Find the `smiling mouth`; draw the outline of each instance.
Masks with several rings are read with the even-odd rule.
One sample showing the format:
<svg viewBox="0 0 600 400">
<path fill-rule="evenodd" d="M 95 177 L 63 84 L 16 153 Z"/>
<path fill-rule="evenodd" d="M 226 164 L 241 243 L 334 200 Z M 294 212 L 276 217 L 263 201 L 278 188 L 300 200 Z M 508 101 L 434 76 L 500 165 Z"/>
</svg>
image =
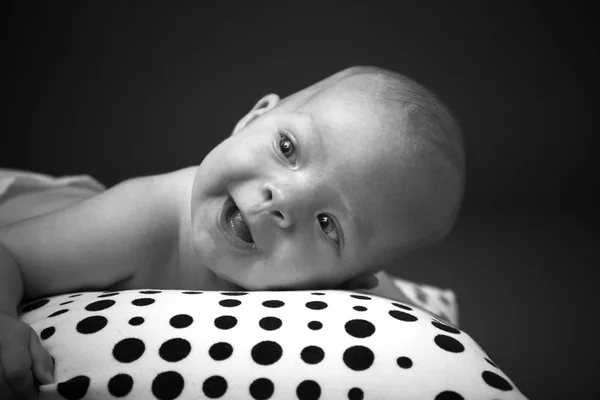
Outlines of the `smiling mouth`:
<svg viewBox="0 0 600 400">
<path fill-rule="evenodd" d="M 225 215 L 225 220 L 226 228 L 238 238 L 244 242 L 248 244 L 254 244 L 254 240 L 251 234 L 250 229 L 246 222 L 242 213 L 237 206 L 234 201 L 230 197 L 229 206 Z"/>
</svg>

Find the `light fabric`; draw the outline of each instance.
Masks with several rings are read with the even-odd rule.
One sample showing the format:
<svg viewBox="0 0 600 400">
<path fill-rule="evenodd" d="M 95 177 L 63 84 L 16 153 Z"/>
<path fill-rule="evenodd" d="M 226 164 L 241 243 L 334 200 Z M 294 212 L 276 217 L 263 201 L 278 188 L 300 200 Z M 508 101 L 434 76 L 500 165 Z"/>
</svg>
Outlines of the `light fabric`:
<svg viewBox="0 0 600 400">
<path fill-rule="evenodd" d="M 416 308 L 384 298 L 347 291 L 314 291 L 203 292 L 132 290 L 133 291 L 76 293 L 37 300 L 21 308 L 21 319 L 32 326 L 55 361 L 55 383 L 41 386 L 41 400 L 68 399 L 140 399 L 181 400 L 215 398 L 232 400 L 245 399 L 348 399 L 411 400 L 428 399 L 525 399 L 514 384 L 494 363 L 469 335 Z"/>
</svg>

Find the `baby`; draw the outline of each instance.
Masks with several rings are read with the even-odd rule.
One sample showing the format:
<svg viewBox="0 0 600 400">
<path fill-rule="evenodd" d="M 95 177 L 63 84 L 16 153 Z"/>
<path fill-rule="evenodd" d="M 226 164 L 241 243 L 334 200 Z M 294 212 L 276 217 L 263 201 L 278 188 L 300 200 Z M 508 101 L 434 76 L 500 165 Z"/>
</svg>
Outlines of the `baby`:
<svg viewBox="0 0 600 400">
<path fill-rule="evenodd" d="M 219 290 L 257 290 L 333 288 L 369 289 L 373 293 L 405 300 L 401 292 L 394 290 L 382 271 L 411 251 L 444 239 L 454 224 L 464 190 L 464 150 L 458 126 L 445 106 L 425 88 L 397 73 L 373 67 L 353 67 L 340 72 L 286 98 L 271 94 L 264 97 L 235 126 L 233 134 L 211 151 L 200 165 L 161 175 L 131 179 L 97 195 L 51 213 L 14 223 L 0 229 L 0 393 L 10 392 L 23 398 L 35 398 L 34 377 L 44 384 L 52 381 L 52 361 L 31 330 L 17 319 L 17 306 L 25 299 L 84 290 L 149 288 Z"/>
</svg>

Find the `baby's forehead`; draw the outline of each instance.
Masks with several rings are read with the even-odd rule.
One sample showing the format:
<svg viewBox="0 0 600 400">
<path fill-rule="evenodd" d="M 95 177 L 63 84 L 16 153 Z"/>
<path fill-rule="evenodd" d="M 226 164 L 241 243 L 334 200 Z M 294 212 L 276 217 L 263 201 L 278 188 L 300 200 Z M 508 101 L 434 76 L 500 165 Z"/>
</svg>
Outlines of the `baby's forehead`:
<svg viewBox="0 0 600 400">
<path fill-rule="evenodd" d="M 353 145 L 363 147 L 367 149 L 377 149 L 383 155 L 382 151 L 390 146 L 399 144 L 405 131 L 405 124 L 403 116 L 404 111 L 400 105 L 389 105 L 386 101 L 363 95 L 361 91 L 346 90 L 328 92 L 314 98 L 294 110 L 298 114 L 307 116 L 311 121 L 314 127 L 325 141 L 351 152 Z M 390 112 L 391 106 L 396 108 Z"/>
<path fill-rule="evenodd" d="M 398 188 L 402 186 L 406 188 L 418 169 L 412 168 L 422 163 L 415 156 L 414 148 L 421 143 L 408 133 L 404 122 L 402 104 L 386 104 L 393 101 L 382 99 L 368 92 L 361 86 L 344 84 L 302 97 L 288 113 L 305 121 L 307 130 L 312 130 L 319 139 L 322 177 L 345 194 L 349 203 L 359 211 L 368 210 L 376 213 L 396 194 Z"/>
<path fill-rule="evenodd" d="M 398 116 L 391 118 L 387 113 L 378 110 L 379 106 L 377 102 L 360 94 L 355 94 L 353 90 L 334 90 L 317 95 L 303 104 L 289 112 L 290 117 L 301 121 L 298 125 L 304 131 L 301 135 L 314 140 L 309 141 L 319 144 L 318 155 L 310 154 L 311 158 L 319 158 L 323 178 L 328 178 L 334 185 L 344 188 L 351 200 L 355 197 L 362 199 L 382 196 L 389 191 L 390 175 L 397 171 L 404 165 L 412 163 L 414 143 L 406 133 L 402 119 Z"/>
</svg>

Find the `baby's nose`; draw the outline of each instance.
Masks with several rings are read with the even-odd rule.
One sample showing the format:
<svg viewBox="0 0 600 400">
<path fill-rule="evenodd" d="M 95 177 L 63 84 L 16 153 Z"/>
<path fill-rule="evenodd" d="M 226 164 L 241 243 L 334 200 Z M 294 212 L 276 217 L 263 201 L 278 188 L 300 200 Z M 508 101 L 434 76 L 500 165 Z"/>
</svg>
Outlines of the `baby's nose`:
<svg viewBox="0 0 600 400">
<path fill-rule="evenodd" d="M 261 194 L 264 210 L 276 225 L 284 229 L 288 228 L 295 224 L 301 211 L 301 206 L 303 201 L 300 193 L 289 185 L 276 185 L 267 183 L 262 186 L 261 190 Z"/>
</svg>

